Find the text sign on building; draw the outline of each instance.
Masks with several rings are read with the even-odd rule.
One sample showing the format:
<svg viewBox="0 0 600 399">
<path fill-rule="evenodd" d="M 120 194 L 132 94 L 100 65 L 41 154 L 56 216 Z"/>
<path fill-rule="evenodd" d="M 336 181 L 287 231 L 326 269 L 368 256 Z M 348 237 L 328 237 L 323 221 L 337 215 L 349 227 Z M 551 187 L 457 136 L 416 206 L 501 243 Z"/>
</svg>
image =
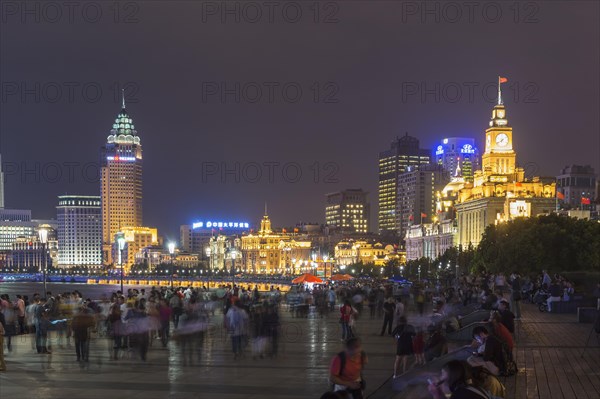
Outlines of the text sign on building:
<svg viewBox="0 0 600 399">
<path fill-rule="evenodd" d="M 475 152 L 475 150 L 471 144 L 466 144 L 460 149 L 461 153 L 472 154 L 476 153 Z"/>
<path fill-rule="evenodd" d="M 438 145 L 436 151 L 436 155 L 440 155 L 444 153 L 444 150 L 442 145 Z"/>
<path fill-rule="evenodd" d="M 124 162 L 132 162 L 136 160 L 136 158 L 135 157 L 125 156 L 121 156 L 115 155 L 117 156 L 107 156 L 107 160 L 111 161 Z"/>
<path fill-rule="evenodd" d="M 192 224 L 192 229 L 205 228 L 232 228 L 234 229 L 249 228 L 249 223 L 243 222 L 225 222 L 209 221 L 204 222 L 196 222 Z"/>
</svg>

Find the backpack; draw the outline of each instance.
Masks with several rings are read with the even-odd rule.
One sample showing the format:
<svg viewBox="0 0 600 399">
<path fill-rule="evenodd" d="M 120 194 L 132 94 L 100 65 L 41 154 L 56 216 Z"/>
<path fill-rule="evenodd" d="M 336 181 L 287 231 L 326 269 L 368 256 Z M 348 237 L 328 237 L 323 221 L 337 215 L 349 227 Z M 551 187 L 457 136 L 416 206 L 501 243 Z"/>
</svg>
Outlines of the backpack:
<svg viewBox="0 0 600 399">
<path fill-rule="evenodd" d="M 336 356 L 340 358 L 340 369 L 339 373 L 340 377 L 342 375 L 345 368 L 346 360 L 346 353 L 347 352 L 343 351 L 339 352 Z M 361 366 L 364 366 L 364 362 L 366 357 L 366 353 L 363 351 L 361 351 Z M 331 381 L 330 380 L 331 390 L 332 391 L 333 391 L 335 387 L 336 384 Z M 363 381 L 363 388 L 361 389 L 364 389 L 364 379 L 362 379 Z M 361 373 L 361 379 L 362 377 L 362 371 Z"/>
</svg>

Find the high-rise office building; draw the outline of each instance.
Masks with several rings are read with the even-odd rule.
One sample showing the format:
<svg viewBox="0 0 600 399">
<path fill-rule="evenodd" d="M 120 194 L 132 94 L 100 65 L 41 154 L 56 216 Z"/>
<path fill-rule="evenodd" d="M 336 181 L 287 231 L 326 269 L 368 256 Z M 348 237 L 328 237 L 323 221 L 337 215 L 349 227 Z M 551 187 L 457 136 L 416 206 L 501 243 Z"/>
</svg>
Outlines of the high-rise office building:
<svg viewBox="0 0 600 399">
<path fill-rule="evenodd" d="M 1 155 L 0 153 L 0 209 L 3 208 L 4 208 L 4 178 L 2 166 Z"/>
<path fill-rule="evenodd" d="M 410 170 L 402 174 L 398 177 L 398 192 L 397 217 L 398 235 L 400 239 L 404 239 L 409 226 L 413 224 L 429 223 L 436 215 L 436 193 L 441 191 L 450 182 L 449 172 L 444 169 L 441 165 L 423 165 L 410 167 Z"/>
<path fill-rule="evenodd" d="M 450 137 L 442 139 L 442 142 L 435 147 L 432 154 L 436 164 L 440 165 L 449 172 L 452 177 L 463 177 L 466 182 L 473 182 L 474 171 L 480 169 L 480 155 L 475 143 L 475 139 L 471 138 Z"/>
<path fill-rule="evenodd" d="M 593 167 L 587 165 L 583 166 L 579 165 L 571 165 L 561 169 L 561 174 L 557 176 L 557 191 L 562 194 L 560 201 L 568 208 L 581 208 L 589 209 L 589 205 L 596 199 L 596 175 Z"/>
<path fill-rule="evenodd" d="M 349 189 L 343 191 L 327 194 L 326 199 L 325 217 L 327 226 L 334 226 L 339 228 L 343 231 L 355 233 L 367 233 L 369 229 L 370 208 L 367 199 L 367 193 L 361 189 Z"/>
<path fill-rule="evenodd" d="M 101 156 L 101 195 L 102 219 L 103 261 L 108 264 L 113 263 L 112 256 L 112 245 L 116 233 L 124 226 L 133 227 L 142 226 L 142 149 L 140 140 L 132 120 L 125 108 L 125 101 L 114 123 L 106 144 L 102 147 Z"/>
<path fill-rule="evenodd" d="M 57 215 L 58 227 L 58 266 L 64 268 L 79 266 L 100 266 L 102 262 L 102 239 L 101 198 L 97 196 L 64 195 L 58 197 Z"/>
<path fill-rule="evenodd" d="M 418 139 L 407 135 L 397 138 L 391 144 L 391 148 L 379 154 L 379 169 L 378 202 L 379 206 L 378 213 L 378 228 L 381 233 L 390 232 L 396 232 L 399 230 L 398 205 L 397 194 L 398 196 L 398 176 L 407 171 L 409 166 L 412 166 L 431 163 L 430 150 L 420 148 Z"/>
</svg>

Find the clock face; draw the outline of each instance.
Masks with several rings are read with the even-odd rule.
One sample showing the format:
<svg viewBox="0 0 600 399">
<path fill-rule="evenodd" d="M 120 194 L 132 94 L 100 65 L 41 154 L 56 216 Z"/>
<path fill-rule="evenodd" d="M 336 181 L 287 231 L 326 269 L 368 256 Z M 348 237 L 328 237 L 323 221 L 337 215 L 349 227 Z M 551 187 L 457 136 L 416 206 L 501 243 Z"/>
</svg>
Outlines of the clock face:
<svg viewBox="0 0 600 399">
<path fill-rule="evenodd" d="M 508 144 L 509 140 L 507 135 L 503 133 L 496 135 L 496 144 L 502 147 L 506 146 Z"/>
</svg>

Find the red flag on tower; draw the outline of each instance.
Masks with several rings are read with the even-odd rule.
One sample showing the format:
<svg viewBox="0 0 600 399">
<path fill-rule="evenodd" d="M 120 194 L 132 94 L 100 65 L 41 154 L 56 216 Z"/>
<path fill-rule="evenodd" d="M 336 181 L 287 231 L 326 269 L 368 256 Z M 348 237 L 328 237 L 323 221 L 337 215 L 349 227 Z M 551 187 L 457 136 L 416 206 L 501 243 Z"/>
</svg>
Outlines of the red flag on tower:
<svg viewBox="0 0 600 399">
<path fill-rule="evenodd" d="M 427 217 L 427 214 L 425 213 L 421 213 L 421 217 L 423 218 Z"/>
<path fill-rule="evenodd" d="M 412 220 L 410 221 L 414 220 L 414 216 L 412 215 L 410 215 L 409 218 L 409 220 Z"/>
<path fill-rule="evenodd" d="M 508 82 L 508 79 L 505 77 L 499 77 L 499 81 L 500 83 L 504 83 Z"/>
<path fill-rule="evenodd" d="M 590 205 L 591 203 L 591 202 L 590 198 L 588 198 L 582 197 L 581 200 L 581 204 L 584 205 Z"/>
<path fill-rule="evenodd" d="M 563 200 L 565 199 L 565 197 L 563 193 L 558 191 L 557 192 L 557 198 Z"/>
</svg>

